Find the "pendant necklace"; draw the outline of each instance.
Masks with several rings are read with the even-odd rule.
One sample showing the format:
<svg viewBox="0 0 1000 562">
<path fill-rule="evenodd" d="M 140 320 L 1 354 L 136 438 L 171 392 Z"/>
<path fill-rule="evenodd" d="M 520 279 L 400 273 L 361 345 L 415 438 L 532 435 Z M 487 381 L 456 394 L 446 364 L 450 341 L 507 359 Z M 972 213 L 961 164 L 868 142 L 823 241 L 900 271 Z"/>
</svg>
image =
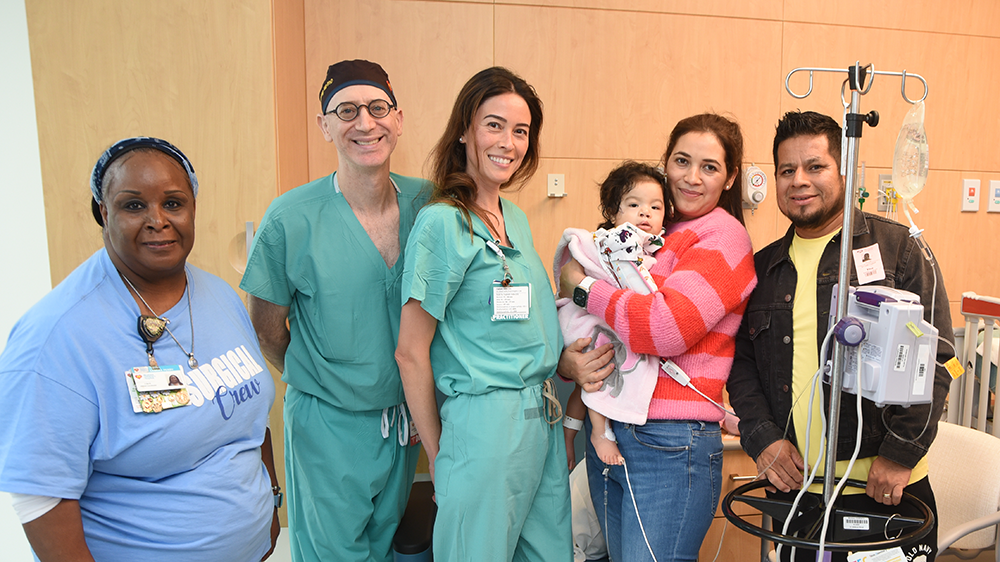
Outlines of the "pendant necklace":
<svg viewBox="0 0 1000 562">
<path fill-rule="evenodd" d="M 186 351 L 168 327 L 169 321 L 156 314 L 128 278 L 119 271 L 121 276 L 140 300 L 152 314 L 152 316 L 140 315 L 138 322 L 138 332 L 147 345 L 147 353 L 150 366 L 156 368 L 158 366 L 154 358 L 152 345 L 162 334 L 164 329 L 188 358 L 188 364 L 191 369 L 197 369 L 199 364 L 194 355 L 194 335 L 193 316 L 190 293 L 191 285 L 189 279 L 186 288 L 187 300 L 192 339 L 190 352 Z"/>
</svg>

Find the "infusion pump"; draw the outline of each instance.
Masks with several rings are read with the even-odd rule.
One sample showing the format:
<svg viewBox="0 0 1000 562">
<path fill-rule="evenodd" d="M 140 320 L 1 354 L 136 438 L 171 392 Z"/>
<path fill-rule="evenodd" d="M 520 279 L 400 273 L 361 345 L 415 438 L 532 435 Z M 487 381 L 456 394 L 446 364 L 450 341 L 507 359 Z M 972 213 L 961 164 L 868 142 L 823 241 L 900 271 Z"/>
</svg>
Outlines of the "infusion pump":
<svg viewBox="0 0 1000 562">
<path fill-rule="evenodd" d="M 918 295 L 902 290 L 878 286 L 858 288 L 850 287 L 846 317 L 834 327 L 836 339 L 847 346 L 844 362 L 843 389 L 854 394 L 858 393 L 880 406 L 891 404 L 905 406 L 932 402 L 938 330 L 923 318 L 924 307 L 920 303 Z M 837 310 L 838 289 L 835 284 L 832 297 L 831 310 Z M 831 328 L 836 319 L 831 314 Z"/>
</svg>

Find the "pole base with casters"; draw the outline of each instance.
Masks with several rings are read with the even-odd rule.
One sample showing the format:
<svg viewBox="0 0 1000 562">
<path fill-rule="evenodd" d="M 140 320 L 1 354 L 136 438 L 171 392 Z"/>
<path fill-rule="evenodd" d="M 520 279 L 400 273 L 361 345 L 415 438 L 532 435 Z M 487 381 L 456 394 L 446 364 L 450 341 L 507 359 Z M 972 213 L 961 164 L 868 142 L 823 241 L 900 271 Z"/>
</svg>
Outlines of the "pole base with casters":
<svg viewBox="0 0 1000 562">
<path fill-rule="evenodd" d="M 867 513 L 838 508 L 836 504 L 831 512 L 832 519 L 824 549 L 828 551 L 878 551 L 900 546 L 923 538 L 932 530 L 935 520 L 934 515 L 924 502 L 904 491 L 902 502 L 912 504 L 923 514 L 923 518 Z M 722 503 L 722 512 L 733 525 L 750 534 L 780 544 L 813 550 L 819 550 L 819 539 L 826 507 L 813 493 L 804 495 L 798 506 L 795 518 L 789 526 L 789 532 L 800 536 L 787 535 L 760 527 L 745 520 L 733 510 L 733 502 L 743 503 L 772 518 L 776 529 L 789 515 L 793 502 L 749 495 L 753 491 L 769 486 L 769 481 L 761 480 L 738 487 L 725 496 Z M 856 529 L 863 525 L 847 525 L 855 529 L 845 529 L 844 518 L 857 518 L 853 521 L 867 520 L 867 529 Z M 867 483 L 857 480 L 847 480 L 847 486 L 864 489 Z M 878 540 L 858 540 L 870 537 L 883 537 Z M 814 485 L 823 479 L 819 477 L 814 480 Z"/>
</svg>

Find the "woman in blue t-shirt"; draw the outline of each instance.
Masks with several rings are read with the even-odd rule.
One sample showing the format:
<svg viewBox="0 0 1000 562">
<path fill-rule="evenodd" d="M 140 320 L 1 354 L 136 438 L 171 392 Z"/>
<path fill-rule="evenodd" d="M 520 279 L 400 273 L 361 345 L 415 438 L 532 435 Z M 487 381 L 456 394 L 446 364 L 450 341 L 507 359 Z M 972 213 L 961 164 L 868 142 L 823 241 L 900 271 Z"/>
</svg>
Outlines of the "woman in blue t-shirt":
<svg viewBox="0 0 1000 562">
<path fill-rule="evenodd" d="M 114 560 L 257 561 L 269 556 L 278 533 L 277 506 L 281 497 L 274 470 L 267 416 L 276 391 L 242 301 L 224 281 L 185 262 L 193 246 L 198 181 L 191 163 L 176 147 L 159 139 L 142 137 L 120 140 L 103 154 L 91 174 L 92 214 L 103 229 L 103 246 L 17 321 L 0 360 L 0 490 L 9 491 L 31 547 L 39 560 Z"/>
</svg>

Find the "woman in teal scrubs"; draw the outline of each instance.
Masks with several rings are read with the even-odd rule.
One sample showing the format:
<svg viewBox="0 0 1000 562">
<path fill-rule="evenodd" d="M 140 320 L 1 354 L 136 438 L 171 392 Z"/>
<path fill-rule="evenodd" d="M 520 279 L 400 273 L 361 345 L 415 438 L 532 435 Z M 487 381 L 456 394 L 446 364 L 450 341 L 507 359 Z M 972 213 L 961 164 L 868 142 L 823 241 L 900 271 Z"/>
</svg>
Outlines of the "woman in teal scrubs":
<svg viewBox="0 0 1000 562">
<path fill-rule="evenodd" d="M 564 443 L 551 387 L 562 344 L 553 294 L 545 268 L 535 250 L 525 213 L 500 195 L 501 190 L 521 188 L 538 166 L 542 106 L 532 86 L 505 68 L 493 67 L 474 75 L 459 93 L 445 131 L 432 153 L 434 189 L 429 205 L 420 210 L 406 247 L 400 334 L 396 354 L 407 402 L 428 456 L 438 507 L 433 544 L 435 561 L 570 561 L 572 557 L 568 479 Z M 434 396 L 434 385 L 447 397 L 439 416 Z"/>
</svg>

